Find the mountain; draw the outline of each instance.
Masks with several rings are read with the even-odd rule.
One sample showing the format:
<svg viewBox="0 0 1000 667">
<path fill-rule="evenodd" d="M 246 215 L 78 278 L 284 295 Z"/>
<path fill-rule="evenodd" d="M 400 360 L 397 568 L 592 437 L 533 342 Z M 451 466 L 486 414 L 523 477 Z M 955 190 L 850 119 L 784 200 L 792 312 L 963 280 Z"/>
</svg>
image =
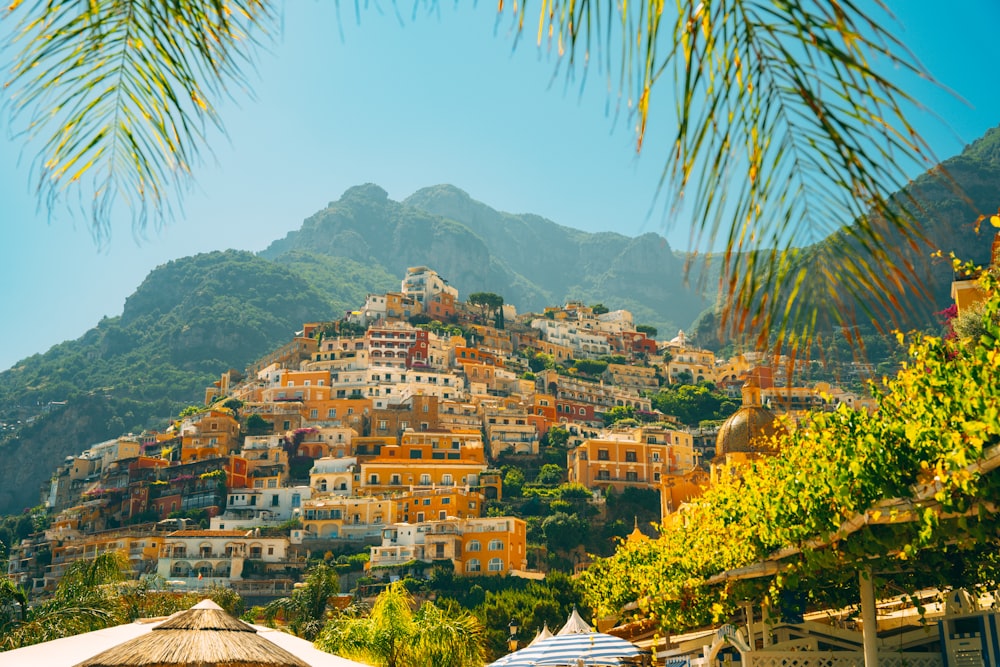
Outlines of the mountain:
<svg viewBox="0 0 1000 667">
<path fill-rule="evenodd" d="M 534 311 L 572 299 L 632 310 L 637 322 L 652 325 L 665 332 L 687 327 L 710 302 L 700 293 L 684 285 L 684 262 L 662 237 L 650 233 L 633 239 L 617 233 L 589 233 L 569 228 L 532 214 L 517 215 L 496 211 L 453 186 L 443 185 L 422 189 L 402 202 L 391 201 L 383 188 L 371 184 L 349 188 L 340 199 L 305 220 L 302 227 L 270 245 L 260 256 L 293 266 L 309 255 L 346 258 L 387 271 L 399 281 L 409 266 L 429 265 L 460 289 L 460 298 L 477 291 L 497 292 L 521 311 Z"/>
<path fill-rule="evenodd" d="M 38 504 L 38 489 L 63 459 L 103 440 L 147 427 L 160 428 L 185 405 L 199 402 L 205 388 L 228 368 L 243 369 L 248 362 L 286 341 L 305 321 L 333 317 L 335 305 L 294 271 L 246 252 L 228 251 L 203 254 L 174 261 L 155 268 L 127 301 L 120 317 L 103 319 L 82 337 L 28 358 L 0 374 L 0 421 L 27 424 L 0 438 L 0 451 L 6 463 L 0 467 L 0 514 Z"/>
<path fill-rule="evenodd" d="M 451 185 L 424 188 L 401 202 L 391 201 L 384 190 L 372 184 L 354 187 L 258 255 L 231 250 L 180 259 L 155 268 L 126 302 L 121 316 L 101 319 L 86 335 L 27 358 L 0 374 L 0 452 L 7 456 L 0 470 L 0 514 L 37 504 L 39 487 L 66 456 L 120 433 L 162 426 L 185 405 L 199 402 L 204 388 L 230 367 L 239 370 L 285 341 L 307 321 L 337 318 L 362 304 L 368 293 L 398 289 L 407 266 L 429 265 L 450 280 L 464 298 L 474 291 L 496 292 L 523 312 L 572 299 L 632 310 L 638 323 L 655 325 L 663 336 L 689 325 L 710 302 L 683 283 L 683 257 L 654 233 L 632 238 L 611 232 L 592 234 L 562 226 L 538 216 L 498 212 Z M 993 212 L 1000 203 L 1000 128 L 994 129 L 936 170 L 914 180 L 900 196 L 911 196 L 920 204 L 922 227 L 932 245 L 982 263 L 988 258 L 992 227 L 977 236 L 971 228 L 978 212 Z M 929 283 L 937 310 L 949 304 L 950 266 L 941 261 L 930 268 Z"/>
</svg>

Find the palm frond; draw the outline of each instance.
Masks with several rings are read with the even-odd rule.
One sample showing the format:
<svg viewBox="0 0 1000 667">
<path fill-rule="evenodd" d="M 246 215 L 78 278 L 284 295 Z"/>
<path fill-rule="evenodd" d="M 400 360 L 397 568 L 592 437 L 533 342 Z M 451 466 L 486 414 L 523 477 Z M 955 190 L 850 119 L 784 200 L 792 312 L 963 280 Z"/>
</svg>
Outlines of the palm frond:
<svg viewBox="0 0 1000 667">
<path fill-rule="evenodd" d="M 91 199 L 87 208 L 94 236 L 100 241 L 108 236 L 111 213 L 121 200 L 132 214 L 134 231 L 141 231 L 151 219 L 161 223 L 206 146 L 206 131 L 211 124 L 221 128 L 215 104 L 234 85 L 243 86 L 252 50 L 273 19 L 269 0 L 92 0 L 88 2 L 41 0 L 30 4 L 14 3 L 5 19 L 17 21 L 11 47 L 18 52 L 7 84 L 14 124 L 42 146 L 32 168 L 39 196 L 51 205 L 64 200 L 72 192 Z"/>
<path fill-rule="evenodd" d="M 911 201 L 893 200 L 892 195 L 906 183 L 906 168 L 930 162 L 929 150 L 908 119 L 903 107 L 919 107 L 896 82 L 900 71 L 926 77 L 917 61 L 885 27 L 892 18 L 881 4 L 878 17 L 855 1 L 783 0 L 679 0 L 669 6 L 661 0 L 614 4 L 592 0 L 545 0 L 539 8 L 539 40 L 551 39 L 578 61 L 595 62 L 634 113 L 638 150 L 642 148 L 662 78 L 672 73 L 677 127 L 660 184 L 679 210 L 692 210 L 692 242 L 706 252 L 724 246 L 714 259 L 721 262 L 720 294 L 726 304 L 724 326 L 793 351 L 805 349 L 824 316 L 834 325 L 849 325 L 857 310 L 877 322 L 889 323 L 905 312 L 906 300 L 924 294 L 913 258 L 927 254 Z M 795 249 L 824 241 L 823 247 L 807 256 Z M 521 22 L 537 5 L 516 7 Z M 892 81 L 881 72 L 895 71 Z"/>
</svg>

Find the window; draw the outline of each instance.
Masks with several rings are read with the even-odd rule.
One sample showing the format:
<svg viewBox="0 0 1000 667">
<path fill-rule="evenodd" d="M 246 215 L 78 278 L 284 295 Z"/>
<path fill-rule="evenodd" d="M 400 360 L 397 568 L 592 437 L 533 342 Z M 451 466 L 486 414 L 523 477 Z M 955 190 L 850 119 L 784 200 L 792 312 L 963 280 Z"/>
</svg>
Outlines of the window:
<svg viewBox="0 0 1000 667">
<path fill-rule="evenodd" d="M 378 474 L 371 473 L 369 480 L 370 485 L 371 484 L 376 485 L 379 483 L 379 478 Z"/>
<path fill-rule="evenodd" d="M 277 488 L 277 479 L 275 478 L 269 478 L 267 481 L 267 488 Z"/>
<path fill-rule="evenodd" d="M 655 462 L 659 462 L 660 460 L 660 453 L 658 452 L 653 452 L 652 455 L 652 461 Z"/>
<path fill-rule="evenodd" d="M 502 559 L 498 558 L 494 558 L 489 561 L 488 569 L 492 572 L 502 572 L 504 569 L 504 564 Z"/>
<path fill-rule="evenodd" d="M 410 451 L 410 459 L 422 459 L 423 451 L 421 450 L 414 449 Z"/>
<path fill-rule="evenodd" d="M 392 474 L 390 480 L 390 484 L 393 485 L 400 485 L 401 483 L 401 479 L 399 474 Z"/>
<path fill-rule="evenodd" d="M 448 486 L 453 485 L 453 478 L 451 474 L 443 474 L 441 484 Z"/>
<path fill-rule="evenodd" d="M 608 470 L 599 470 L 597 473 L 597 480 L 610 480 L 610 474 Z"/>
<path fill-rule="evenodd" d="M 637 456 L 635 451 L 626 451 L 626 454 L 625 458 L 626 462 L 637 462 Z"/>
<path fill-rule="evenodd" d="M 268 549 L 268 555 L 274 555 L 274 548 L 273 546 L 269 546 Z"/>
<path fill-rule="evenodd" d="M 378 429 L 384 431 L 388 429 L 388 425 L 386 420 L 380 420 L 378 423 Z"/>
<path fill-rule="evenodd" d="M 504 546 L 503 541 L 498 539 L 490 540 L 488 547 L 490 551 L 494 551 L 503 550 Z"/>
<path fill-rule="evenodd" d="M 279 506 L 279 497 L 277 494 L 273 494 L 271 498 L 271 507 L 275 507 Z"/>
<path fill-rule="evenodd" d="M 633 482 L 638 481 L 638 477 L 637 472 L 633 471 L 627 471 L 625 477 L 626 481 Z"/>
<path fill-rule="evenodd" d="M 609 453 L 607 449 L 598 449 L 598 460 L 602 460 L 605 461 L 609 460 Z"/>
<path fill-rule="evenodd" d="M 420 484 L 423 485 L 430 485 L 431 483 L 431 479 L 430 475 L 425 473 L 426 474 L 421 474 L 420 479 Z"/>
<path fill-rule="evenodd" d="M 466 564 L 466 572 L 481 572 L 481 565 L 479 559 L 470 559 Z"/>
<path fill-rule="evenodd" d="M 317 419 L 318 417 L 318 409 L 311 409 L 310 411 L 310 415 L 311 419 Z"/>
<path fill-rule="evenodd" d="M 442 505 L 446 505 L 450 504 L 451 497 L 445 497 L 441 499 L 441 503 Z"/>
<path fill-rule="evenodd" d="M 483 545 L 479 543 L 479 540 L 470 540 L 468 545 L 466 545 L 465 550 L 468 551 L 483 551 Z"/>
</svg>

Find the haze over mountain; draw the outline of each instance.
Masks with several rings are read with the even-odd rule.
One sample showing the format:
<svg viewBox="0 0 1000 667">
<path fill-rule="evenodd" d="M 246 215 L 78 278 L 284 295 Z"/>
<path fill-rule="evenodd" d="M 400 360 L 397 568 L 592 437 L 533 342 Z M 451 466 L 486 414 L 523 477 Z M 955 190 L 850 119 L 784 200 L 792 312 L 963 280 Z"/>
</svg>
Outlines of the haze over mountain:
<svg viewBox="0 0 1000 667">
<path fill-rule="evenodd" d="M 200 401 L 204 387 L 230 368 L 240 369 L 287 340 L 307 321 L 334 319 L 363 304 L 366 294 L 398 289 L 407 266 L 430 265 L 460 290 L 460 299 L 478 291 L 496 292 L 525 313 L 572 299 L 632 310 L 637 323 L 655 325 L 663 337 L 689 325 L 711 301 L 684 282 L 683 258 L 655 233 L 632 238 L 611 232 L 595 234 L 575 230 L 534 215 L 498 212 L 450 184 L 424 188 L 401 202 L 391 201 L 381 187 L 371 184 L 354 187 L 259 254 L 230 250 L 179 259 L 155 268 L 129 298 L 120 316 L 103 319 L 83 336 L 25 359 L 0 375 L 0 447 L 7 459 L 0 469 L 0 514 L 38 504 L 38 490 L 64 458 L 104 439 L 148 427 L 161 428 L 182 406 Z M 916 179 L 908 190 L 922 205 L 925 231 L 933 244 L 980 263 L 988 258 L 992 228 L 977 236 L 971 228 L 978 211 L 991 212 L 1000 204 L 1000 129 L 994 129 L 943 165 L 968 196 L 964 197 L 938 175 L 928 174 Z M 929 282 L 937 310 L 947 305 L 952 270 L 943 262 L 934 266 Z"/>
</svg>

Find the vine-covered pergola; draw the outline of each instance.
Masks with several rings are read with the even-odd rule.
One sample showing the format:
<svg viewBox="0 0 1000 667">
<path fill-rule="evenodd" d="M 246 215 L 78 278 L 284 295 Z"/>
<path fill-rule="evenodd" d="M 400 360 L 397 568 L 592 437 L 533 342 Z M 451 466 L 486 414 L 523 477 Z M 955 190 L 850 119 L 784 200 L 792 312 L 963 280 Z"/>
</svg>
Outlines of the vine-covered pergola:
<svg viewBox="0 0 1000 667">
<path fill-rule="evenodd" d="M 1000 343 L 1000 297 L 995 294 L 985 304 L 982 336 L 963 340 L 914 335 L 908 339 L 909 358 L 899 373 L 876 391 L 878 409 L 871 414 L 847 409 L 812 414 L 782 438 L 779 455 L 756 461 L 720 479 L 705 495 L 668 519 L 658 539 L 623 544 L 613 558 L 597 561 L 583 577 L 591 603 L 599 616 L 620 616 L 627 607 L 640 617 L 656 619 L 665 631 L 673 632 L 723 621 L 734 615 L 745 601 L 768 602 L 778 615 L 792 607 L 841 608 L 860 604 L 865 629 L 874 626 L 874 600 L 878 591 L 907 595 L 926 588 L 994 588 L 1000 581 L 998 500 L 1000 496 Z M 865 640 L 866 658 L 874 645 L 874 633 Z"/>
</svg>

